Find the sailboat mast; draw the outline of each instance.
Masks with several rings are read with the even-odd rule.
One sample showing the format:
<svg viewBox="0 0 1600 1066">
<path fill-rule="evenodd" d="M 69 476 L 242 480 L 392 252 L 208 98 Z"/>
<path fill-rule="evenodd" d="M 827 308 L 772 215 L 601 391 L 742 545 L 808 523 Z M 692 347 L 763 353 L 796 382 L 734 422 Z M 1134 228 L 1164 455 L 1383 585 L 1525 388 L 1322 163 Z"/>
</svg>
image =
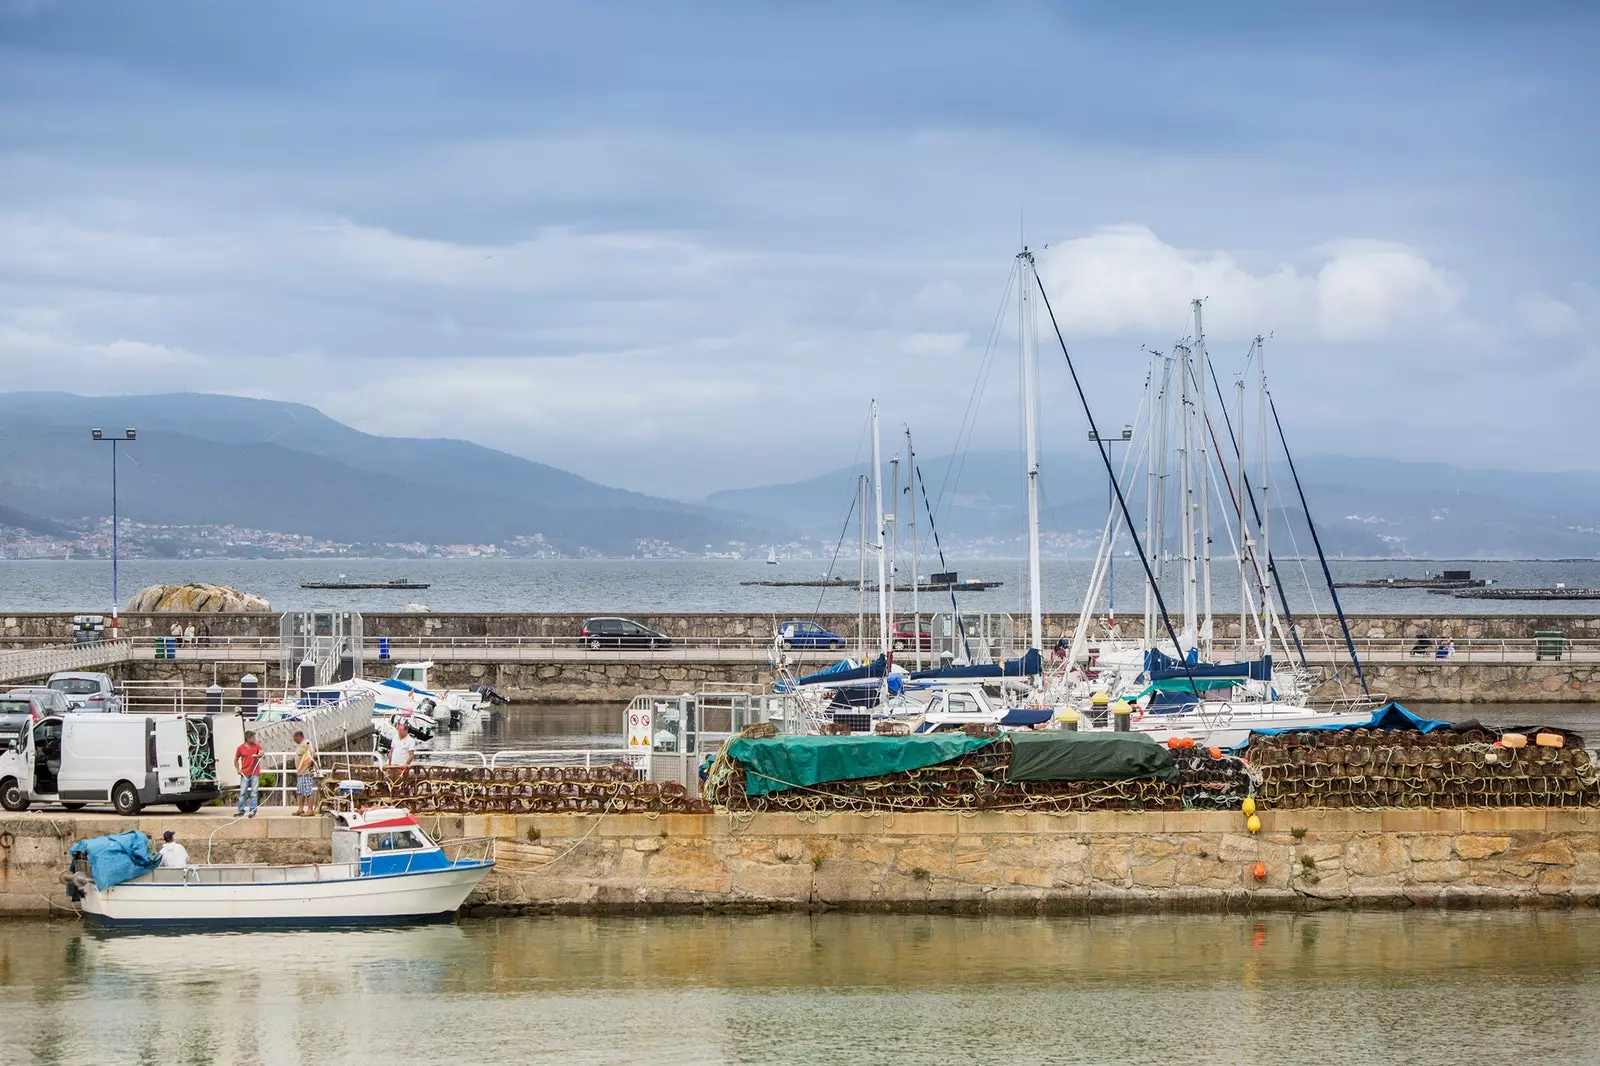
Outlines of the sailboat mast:
<svg viewBox="0 0 1600 1066">
<path fill-rule="evenodd" d="M 1155 527 L 1156 487 L 1156 430 L 1157 406 L 1156 357 L 1152 355 L 1146 385 L 1147 404 L 1145 441 L 1146 459 L 1146 505 L 1144 543 L 1148 546 L 1155 545 L 1152 536 Z M 1155 621 L 1154 587 L 1147 582 L 1145 586 L 1143 637 L 1146 648 L 1151 647 Z"/>
<path fill-rule="evenodd" d="M 1159 436 L 1156 485 L 1155 529 L 1151 542 L 1151 549 L 1154 554 L 1154 564 L 1155 574 L 1158 579 L 1165 577 L 1167 527 L 1167 481 L 1169 476 L 1171 405 L 1170 389 L 1172 377 L 1173 360 L 1172 356 L 1163 356 L 1158 427 Z"/>
<path fill-rule="evenodd" d="M 1249 613 L 1249 590 L 1246 574 L 1246 560 L 1249 544 L 1249 533 L 1244 514 L 1244 504 L 1247 491 L 1245 477 L 1245 461 L 1243 448 L 1236 448 L 1237 475 L 1234 496 L 1236 507 L 1236 526 L 1240 534 L 1237 545 L 1240 593 L 1240 604 L 1238 653 L 1241 660 L 1247 658 L 1247 617 Z M 1242 375 L 1235 383 L 1237 423 L 1242 433 L 1244 422 L 1245 385 Z"/>
<path fill-rule="evenodd" d="M 1022 375 L 1027 485 L 1028 565 L 1030 624 L 1030 649 L 1042 652 L 1042 587 L 1038 503 L 1037 378 L 1038 371 L 1031 297 L 1036 277 L 1033 256 L 1025 247 L 1019 256 L 1023 268 L 1019 286 L 1019 326 Z"/>
<path fill-rule="evenodd" d="M 905 430 L 907 462 L 907 482 L 905 491 L 909 496 L 910 530 L 911 594 L 913 614 L 913 641 L 915 645 L 915 664 L 919 672 L 923 667 L 921 636 L 919 591 L 920 581 L 917 552 L 917 510 L 914 488 L 916 468 L 911 432 L 908 426 Z"/>
<path fill-rule="evenodd" d="M 1180 344 L 1177 349 L 1179 360 L 1179 462 L 1180 534 L 1182 539 L 1183 623 L 1182 636 L 1185 646 L 1177 649 L 1180 656 L 1186 656 L 1189 649 L 1197 647 L 1197 573 L 1195 547 L 1195 512 L 1193 496 L 1191 398 L 1189 392 L 1190 370 L 1190 349 Z"/>
<path fill-rule="evenodd" d="M 1260 568 L 1262 576 L 1262 630 L 1266 647 L 1270 650 L 1271 638 L 1265 634 L 1270 633 L 1270 595 L 1272 584 L 1270 541 L 1269 463 L 1268 418 L 1268 385 L 1265 362 L 1263 337 L 1259 335 L 1255 339 L 1259 385 L 1259 417 L 1261 480 L 1261 514 L 1259 520 L 1261 536 L 1260 558 L 1268 563 Z"/>
<path fill-rule="evenodd" d="M 894 455 L 890 460 L 890 479 L 889 510 L 884 517 L 889 537 L 888 592 L 888 630 L 891 649 L 895 626 L 898 561 L 898 504 L 900 496 L 900 458 Z"/>
<path fill-rule="evenodd" d="M 878 620 L 880 653 L 887 655 L 889 649 L 886 558 L 880 433 L 877 403 L 873 399 L 871 407 L 872 435 L 872 474 L 875 502 L 877 571 L 878 583 Z"/>
<path fill-rule="evenodd" d="M 867 632 L 865 623 L 866 587 L 867 515 L 867 476 L 863 474 L 858 477 L 858 496 L 859 526 L 858 540 L 859 556 L 857 644 L 859 657 L 866 658 L 866 636 Z"/>
<path fill-rule="evenodd" d="M 1209 426 L 1207 414 L 1207 368 L 1209 361 L 1206 356 L 1202 320 L 1202 301 L 1196 297 L 1192 302 L 1194 318 L 1195 354 L 1198 366 L 1198 444 L 1200 471 L 1200 497 L 1199 532 L 1202 556 L 1202 569 L 1201 573 L 1203 613 L 1201 631 L 1203 645 L 1202 658 L 1208 661 L 1212 658 L 1213 631 L 1213 598 L 1211 565 L 1212 545 L 1209 505 L 1211 490 L 1208 445 Z"/>
</svg>

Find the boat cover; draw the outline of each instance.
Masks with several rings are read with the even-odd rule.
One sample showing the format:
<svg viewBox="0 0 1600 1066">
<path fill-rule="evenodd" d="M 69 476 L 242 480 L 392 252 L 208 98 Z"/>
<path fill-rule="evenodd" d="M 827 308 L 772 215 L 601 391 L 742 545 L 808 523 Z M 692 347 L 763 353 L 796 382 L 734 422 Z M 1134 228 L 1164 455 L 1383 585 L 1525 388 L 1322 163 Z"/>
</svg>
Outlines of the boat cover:
<svg viewBox="0 0 1600 1066">
<path fill-rule="evenodd" d="M 1139 733 L 1082 733 L 1070 731 L 1011 733 L 1012 755 L 1007 777 L 1014 781 L 1122 780 L 1133 778 L 1154 777 L 1176 785 L 1179 780 L 1179 772 L 1168 750 L 1149 737 Z"/>
<path fill-rule="evenodd" d="M 1146 654 L 1146 668 L 1153 682 L 1178 678 L 1220 678 L 1231 677 L 1270 682 L 1272 675 L 1272 662 L 1270 654 L 1256 660 L 1228 663 L 1202 663 L 1193 660 L 1193 652 L 1187 669 L 1182 661 L 1173 658 L 1156 649 L 1151 649 Z"/>
<path fill-rule="evenodd" d="M 1410 712 L 1396 701 L 1391 701 L 1373 713 L 1370 719 L 1353 722 L 1279 728 L 1262 728 L 1252 730 L 1252 734 L 1273 735 L 1290 732 L 1323 731 L 1363 728 L 1370 729 L 1413 730 L 1424 733 L 1445 729 L 1456 729 L 1461 727 L 1447 721 L 1424 719 Z"/>
<path fill-rule="evenodd" d="M 837 736 L 785 735 L 759 739 L 736 737 L 724 749 L 728 757 L 740 763 L 746 771 L 746 794 L 754 796 L 833 781 L 867 778 L 918 769 L 955 759 L 995 743 L 996 737 L 973 737 L 963 733 L 938 733 L 907 736 Z"/>
<path fill-rule="evenodd" d="M 73 859 L 85 858 L 96 887 L 103 891 L 148 872 L 158 864 L 158 859 L 150 854 L 148 837 L 143 832 L 129 831 L 77 841 L 72 846 L 68 853 Z"/>
<path fill-rule="evenodd" d="M 1043 670 L 1042 654 L 1036 649 L 1031 649 L 1021 658 L 1006 660 L 1002 663 L 994 663 L 944 667 L 911 673 L 913 681 L 946 679 L 950 680 L 995 677 L 1011 677 L 1034 676 L 1041 674 Z"/>
<path fill-rule="evenodd" d="M 1154 682 L 1135 695 L 1122 698 L 1130 702 L 1135 702 L 1145 697 L 1166 694 L 1192 697 L 1197 688 L 1201 693 L 1225 689 L 1230 689 L 1241 683 L 1245 679 L 1238 677 L 1214 678 L 1197 677 L 1191 682 L 1186 676 Z"/>
<path fill-rule="evenodd" d="M 801 686 L 816 684 L 835 684 L 883 677 L 890 671 L 887 658 L 881 655 L 869 664 L 861 666 L 850 665 L 851 660 L 844 660 L 822 670 L 798 679 L 795 684 Z"/>
</svg>

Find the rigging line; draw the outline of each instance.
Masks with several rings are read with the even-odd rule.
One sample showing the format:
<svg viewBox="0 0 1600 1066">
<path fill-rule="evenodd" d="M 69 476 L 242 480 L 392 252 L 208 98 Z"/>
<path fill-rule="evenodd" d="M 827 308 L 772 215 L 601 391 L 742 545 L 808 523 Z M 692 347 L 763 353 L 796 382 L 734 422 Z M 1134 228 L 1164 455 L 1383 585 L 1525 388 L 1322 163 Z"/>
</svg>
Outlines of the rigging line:
<svg viewBox="0 0 1600 1066">
<path fill-rule="evenodd" d="M 1290 633 L 1293 638 L 1303 668 L 1310 669 L 1294 614 L 1288 602 L 1281 575 L 1278 569 L 1274 555 L 1269 551 L 1266 560 L 1267 572 L 1273 576 L 1280 605 Z M 1213 382 L 1235 457 L 1240 455 L 1240 444 L 1229 415 L 1226 400 L 1220 389 L 1220 383 L 1207 351 L 1206 358 Z M 1242 472 L 1243 491 L 1250 504 L 1252 512 L 1258 531 L 1263 523 L 1259 505 L 1247 472 Z M 1263 612 L 1268 608 L 1264 602 Z M 1250 362 L 1247 356 L 1246 369 Z M 1242 424 L 1238 429 L 1243 432 Z"/>
<path fill-rule="evenodd" d="M 1293 459 L 1288 447 L 1285 434 L 1271 392 L 1267 390 L 1268 405 L 1293 478 L 1308 525 L 1352 661 L 1355 666 L 1364 696 L 1371 696 L 1336 589 L 1335 583 L 1313 521 Z"/>
<path fill-rule="evenodd" d="M 940 561 L 941 569 L 948 572 L 948 568 L 936 526 L 932 507 L 929 501 L 927 487 L 919 464 L 915 464 L 913 472 L 921 489 L 925 508 L 928 515 L 929 525 Z M 966 661 L 971 662 L 970 643 L 968 639 L 964 621 L 960 613 L 953 582 L 950 589 L 950 598 L 957 631 L 961 638 Z"/>
<path fill-rule="evenodd" d="M 852 494 L 850 503 L 846 511 L 842 526 L 825 579 L 831 579 L 841 551 L 844 538 L 849 529 L 859 495 L 859 492 Z M 819 591 L 817 605 L 812 613 L 821 614 L 822 601 L 828 590 L 826 586 Z"/>
<path fill-rule="evenodd" d="M 954 470 L 954 486 L 959 486 L 961 474 L 976 426 L 982 400 L 992 369 L 1003 318 L 1009 302 L 1009 295 L 1016 280 L 1017 266 L 1014 261 L 1002 294 L 980 364 L 952 450 L 951 461 L 947 462 L 937 497 L 937 505 L 941 510 L 947 487 L 952 487 L 952 470 Z"/>
<path fill-rule="evenodd" d="M 1166 630 L 1197 702 L 1201 701 L 1202 697 L 1186 654 L 1179 641 L 1162 593 L 1156 581 L 1144 547 L 1134 528 L 1131 513 L 1121 486 L 1115 483 L 1114 471 L 1105 442 L 1100 435 L 1075 367 L 1042 282 L 1035 272 L 1034 279 L 1052 324 L 1090 428 L 1095 434 L 1097 447 L 1108 477 L 1112 478 L 1116 496 L 1147 579 L 1150 583 Z"/>
</svg>

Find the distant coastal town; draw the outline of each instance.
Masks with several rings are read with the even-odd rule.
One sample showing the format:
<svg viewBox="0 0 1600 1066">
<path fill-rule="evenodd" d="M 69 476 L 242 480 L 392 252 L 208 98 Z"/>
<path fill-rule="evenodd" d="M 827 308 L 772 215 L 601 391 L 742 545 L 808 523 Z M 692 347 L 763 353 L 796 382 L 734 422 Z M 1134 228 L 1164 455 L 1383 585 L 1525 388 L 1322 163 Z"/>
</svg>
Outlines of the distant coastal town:
<svg viewBox="0 0 1600 1066">
<path fill-rule="evenodd" d="M 492 543 L 443 543 L 372 541 L 342 542 L 297 533 L 231 524 L 164 525 L 121 519 L 117 548 L 123 558 L 187 559 L 208 558 L 259 559 L 296 558 L 481 558 L 577 559 L 619 557 L 582 546 L 562 548 L 539 532 Z M 113 541 L 110 517 L 83 517 L 53 532 L 0 524 L 0 560 L 111 558 Z M 770 553 L 787 560 L 831 559 L 837 551 L 853 559 L 857 551 L 854 541 L 826 545 L 810 537 L 786 541 L 757 543 L 735 540 L 693 547 L 656 539 L 638 539 L 629 558 L 764 560 Z M 989 537 L 962 541 L 946 546 L 964 558 L 1014 558 L 1022 546 L 1020 538 Z M 1093 552 L 1097 532 L 1085 531 L 1073 534 L 1044 534 L 1041 539 L 1042 550 L 1057 557 L 1077 557 Z"/>
</svg>

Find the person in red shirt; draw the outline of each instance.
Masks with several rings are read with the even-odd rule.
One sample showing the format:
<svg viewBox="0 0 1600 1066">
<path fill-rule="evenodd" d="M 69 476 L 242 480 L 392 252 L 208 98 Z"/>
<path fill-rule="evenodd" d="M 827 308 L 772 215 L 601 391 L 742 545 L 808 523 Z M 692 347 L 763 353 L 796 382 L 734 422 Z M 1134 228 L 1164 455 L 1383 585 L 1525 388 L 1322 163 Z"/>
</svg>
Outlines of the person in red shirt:
<svg viewBox="0 0 1600 1066">
<path fill-rule="evenodd" d="M 246 816 L 246 800 L 249 799 L 248 817 L 252 818 L 256 816 L 259 799 L 260 764 L 264 749 L 256 741 L 256 733 L 247 731 L 244 735 L 244 742 L 235 750 L 234 765 L 241 778 L 237 815 Z"/>
</svg>

